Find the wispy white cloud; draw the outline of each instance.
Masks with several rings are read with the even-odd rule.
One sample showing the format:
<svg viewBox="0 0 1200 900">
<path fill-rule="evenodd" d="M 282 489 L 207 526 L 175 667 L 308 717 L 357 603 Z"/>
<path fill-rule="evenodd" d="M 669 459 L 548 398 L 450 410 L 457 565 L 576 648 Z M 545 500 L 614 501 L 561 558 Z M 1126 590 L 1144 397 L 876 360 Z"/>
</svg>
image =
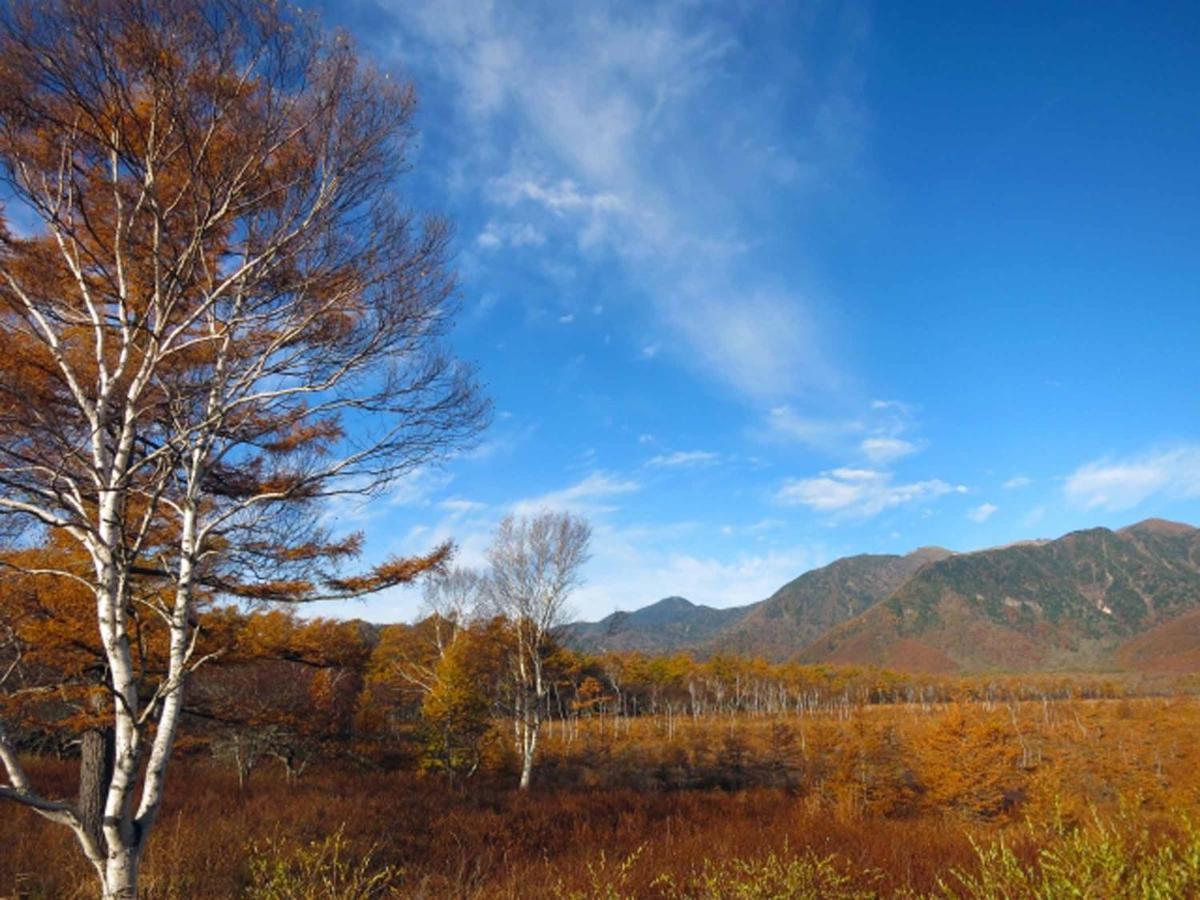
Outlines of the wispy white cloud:
<svg viewBox="0 0 1200 900">
<path fill-rule="evenodd" d="M 720 531 L 723 536 L 748 535 L 755 536 L 760 540 L 764 540 L 766 535 L 772 532 L 787 527 L 787 522 L 782 519 L 771 517 L 766 517 L 747 525 L 742 526 L 730 525 L 725 525 L 721 527 Z"/>
<path fill-rule="evenodd" d="M 351 491 L 328 498 L 323 505 L 321 513 L 322 523 L 338 532 L 361 530 L 394 513 L 398 507 L 411 510 L 431 508 L 437 496 L 446 490 L 454 481 L 454 475 L 444 469 L 430 466 L 418 466 L 396 479 L 382 497 L 367 493 L 357 494 Z"/>
<path fill-rule="evenodd" d="M 453 497 L 438 502 L 438 508 L 449 513 L 457 515 L 463 515 L 480 512 L 488 508 L 488 504 L 478 501 L 473 501 L 465 498 Z"/>
<path fill-rule="evenodd" d="M 776 493 L 775 498 L 780 504 L 807 507 L 817 512 L 864 518 L 876 515 L 886 509 L 915 502 L 930 500 L 954 492 L 965 493 L 966 487 L 952 485 L 940 479 L 931 479 L 906 483 L 894 483 L 892 473 L 869 469 L 842 467 L 823 473 L 818 477 L 786 480 Z"/>
<path fill-rule="evenodd" d="M 751 49 L 738 44 L 727 15 L 678 1 L 651 5 L 592 4 L 582 13 L 571 7 L 528 7 L 450 0 L 435 4 L 386 4 L 405 30 L 404 56 L 436 71 L 455 88 L 465 126 L 476 138 L 463 142 L 462 185 L 483 184 L 482 198 L 496 211 L 528 221 L 529 230 L 505 232 L 499 223 L 484 230 L 478 239 L 484 250 L 508 244 L 552 242 L 547 232 L 573 239 L 585 256 L 596 249 L 615 256 L 645 290 L 675 358 L 758 399 L 835 389 L 842 379 L 829 347 L 831 334 L 814 315 L 822 303 L 801 286 L 772 284 L 760 266 L 744 258 L 754 245 L 740 232 L 754 198 L 768 190 L 785 191 L 799 203 L 856 169 L 863 124 L 858 97 L 861 90 L 856 55 L 866 31 L 855 17 L 839 17 L 791 90 L 787 113 L 772 104 L 731 106 L 717 118 L 713 95 L 740 87 L 753 70 Z M 667 146 L 673 148 L 669 174 L 657 163 Z"/>
<path fill-rule="evenodd" d="M 448 487 L 454 478 L 453 474 L 445 470 L 426 466 L 419 466 L 395 481 L 388 492 L 388 501 L 394 506 L 429 506 L 433 496 Z"/>
<path fill-rule="evenodd" d="M 860 434 L 866 430 L 865 422 L 855 419 L 823 418 L 808 416 L 799 413 L 789 404 L 773 406 L 766 416 L 766 436 L 780 439 L 823 450 L 834 449 L 844 443 L 847 437 Z"/>
<path fill-rule="evenodd" d="M 530 440 L 540 427 L 538 422 L 534 421 L 518 425 L 514 421 L 511 413 L 501 410 L 496 415 L 497 422 L 489 431 L 489 438 L 469 449 L 455 454 L 455 458 L 470 461 L 484 461 L 511 454 L 520 446 Z"/>
<path fill-rule="evenodd" d="M 674 552 L 639 534 L 620 529 L 598 532 L 595 542 L 594 576 L 575 595 L 572 602 L 577 614 L 588 619 L 597 619 L 617 609 L 632 610 L 667 596 L 680 595 L 696 603 L 720 607 L 744 605 L 765 599 L 781 586 L 809 569 L 828 562 L 824 548 L 801 546 L 754 554 L 738 554 L 728 557 Z"/>
<path fill-rule="evenodd" d="M 721 289 L 719 280 L 712 286 L 681 286 L 665 303 L 665 316 L 673 331 L 685 338 L 689 358 L 751 397 L 762 400 L 806 392 L 827 392 L 836 389 L 841 377 L 826 348 L 824 333 L 805 304 L 799 298 L 771 290 Z"/>
<path fill-rule="evenodd" d="M 1032 479 L 1027 476 L 1021 475 L 1017 475 L 1004 482 L 1002 486 L 1004 490 L 1017 490 L 1028 486 L 1032 484 Z"/>
<path fill-rule="evenodd" d="M 638 491 L 640 486 L 636 481 L 619 477 L 607 472 L 598 471 L 590 474 L 585 478 L 565 488 L 541 495 L 520 500 L 512 504 L 511 508 L 514 513 L 520 515 L 535 514 L 543 510 L 569 511 L 586 514 L 591 514 L 611 511 L 610 498 Z"/>
<path fill-rule="evenodd" d="M 497 201 L 508 206 L 515 206 L 524 201 L 531 201 L 559 216 L 582 212 L 594 214 L 620 211 L 625 203 L 613 193 L 584 191 L 572 179 L 564 178 L 552 183 L 544 183 L 527 174 L 510 173 L 494 180 L 491 185 L 491 196 Z"/>
<path fill-rule="evenodd" d="M 781 519 L 768 517 L 759 520 L 747 527 L 747 531 L 751 533 L 760 533 L 785 527 L 787 523 Z"/>
<path fill-rule="evenodd" d="M 882 466 L 917 452 L 922 447 L 918 442 L 903 436 L 914 427 L 914 412 L 910 406 L 894 401 L 874 401 L 850 416 L 824 416 L 801 413 L 791 404 L 781 404 L 771 407 L 766 416 L 762 437 L 798 444 L 827 453 L 845 454 L 856 453 L 873 466 Z"/>
<path fill-rule="evenodd" d="M 990 503 L 985 502 L 969 510 L 966 515 L 969 520 L 981 524 L 989 519 L 994 513 L 998 511 L 998 507 Z"/>
<path fill-rule="evenodd" d="M 894 437 L 872 437 L 863 440 L 860 444 L 860 450 L 869 461 L 875 464 L 885 464 L 917 452 L 917 446 L 909 441 Z"/>
<path fill-rule="evenodd" d="M 653 457 L 645 463 L 648 467 L 665 468 L 688 467 L 710 465 L 720 460 L 720 455 L 710 451 L 694 450 L 692 451 L 677 451 L 666 454 L 660 454 Z"/>
<path fill-rule="evenodd" d="M 1153 497 L 1176 499 L 1200 497 L 1200 445 L 1190 444 L 1168 449 L 1153 451 L 1122 459 L 1105 458 L 1082 465 L 1066 478 L 1064 492 L 1070 502 L 1085 509 L 1099 508 L 1116 511 L 1132 508 Z"/>
<path fill-rule="evenodd" d="M 546 236 L 543 231 L 528 223 L 508 222 L 498 222 L 492 219 L 475 240 L 480 247 L 489 250 L 505 247 L 540 247 L 546 243 Z"/>
</svg>

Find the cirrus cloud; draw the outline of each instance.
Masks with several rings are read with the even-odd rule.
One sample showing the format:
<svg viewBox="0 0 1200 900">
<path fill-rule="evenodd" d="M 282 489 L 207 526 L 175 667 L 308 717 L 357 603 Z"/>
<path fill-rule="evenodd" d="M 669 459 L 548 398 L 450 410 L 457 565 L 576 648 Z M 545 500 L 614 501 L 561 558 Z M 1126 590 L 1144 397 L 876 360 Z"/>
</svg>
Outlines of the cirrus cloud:
<svg viewBox="0 0 1200 900">
<path fill-rule="evenodd" d="M 610 501 L 612 497 L 637 491 L 641 486 L 635 481 L 618 477 L 604 471 L 598 471 L 567 487 L 541 495 L 520 500 L 512 504 L 512 512 L 518 515 L 533 515 L 543 510 L 566 511 L 581 513 L 593 513 L 611 511 Z"/>
<path fill-rule="evenodd" d="M 993 504 L 985 503 L 973 508 L 967 512 L 967 518 L 973 522 L 981 524 L 989 519 L 994 513 L 998 511 L 998 507 Z"/>
<path fill-rule="evenodd" d="M 417 5 L 382 0 L 372 32 L 395 35 L 389 48 L 423 79 L 449 91 L 443 112 L 455 132 L 467 135 L 451 164 L 463 198 L 489 221 L 476 240 L 482 252 L 531 246 L 584 269 L 617 261 L 625 276 L 644 288 L 657 336 L 675 359 L 757 400 L 837 390 L 844 378 L 829 349 L 833 336 L 823 317 L 827 300 L 789 278 L 776 282 L 749 230 L 762 220 L 758 196 L 784 194 L 792 205 L 852 183 L 860 164 L 865 126 L 859 56 L 869 34 L 860 16 L 833 16 L 826 22 L 806 12 L 699 7 L 687 2 L 633 4 L 612 0 L 590 5 L 584 15 L 565 5 L 483 4 L 462 0 Z M 789 67 L 804 59 L 804 76 L 789 86 L 789 104 L 743 98 L 761 96 L 761 66 L 766 55 Z M 665 147 L 671 148 L 670 173 L 658 163 Z"/>
<path fill-rule="evenodd" d="M 645 464 L 649 467 L 662 468 L 669 468 L 710 465 L 717 462 L 720 458 L 719 454 L 709 451 L 696 450 L 692 451 L 677 451 L 667 454 L 661 454 L 653 457 Z"/>
<path fill-rule="evenodd" d="M 1190 444 L 1119 459 L 1107 458 L 1084 464 L 1067 477 L 1063 491 L 1070 502 L 1085 509 L 1125 510 L 1134 507 L 1154 496 L 1172 499 L 1200 498 L 1200 445 Z"/>
<path fill-rule="evenodd" d="M 874 464 L 882 464 L 890 462 L 916 452 L 917 446 L 911 442 L 897 437 L 873 437 L 863 440 L 860 444 L 860 449 L 865 457 Z"/>
<path fill-rule="evenodd" d="M 784 505 L 805 506 L 815 511 L 842 516 L 868 518 L 890 508 L 910 503 L 934 499 L 950 493 L 964 493 L 967 489 L 961 485 L 952 485 L 940 479 L 931 479 L 905 483 L 894 483 L 892 473 L 872 469 L 842 467 L 821 473 L 818 477 L 786 480 L 776 493 L 775 500 Z"/>
</svg>

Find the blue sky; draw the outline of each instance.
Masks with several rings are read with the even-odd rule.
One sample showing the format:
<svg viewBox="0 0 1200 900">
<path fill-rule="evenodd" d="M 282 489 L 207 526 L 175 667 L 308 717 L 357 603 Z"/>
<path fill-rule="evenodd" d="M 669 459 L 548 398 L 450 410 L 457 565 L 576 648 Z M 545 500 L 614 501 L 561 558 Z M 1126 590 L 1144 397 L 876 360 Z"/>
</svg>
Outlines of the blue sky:
<svg viewBox="0 0 1200 900">
<path fill-rule="evenodd" d="M 339 526 L 366 530 L 369 555 L 416 552 L 453 537 L 465 564 L 481 563 L 491 527 L 505 513 L 570 508 L 594 523 L 593 557 L 574 607 L 588 619 L 676 594 L 717 606 L 754 602 L 805 570 L 853 552 L 902 552 L 933 543 L 959 551 L 1159 515 L 1200 524 L 1200 114 L 1200 5 L 912 3 L 504 3 L 369 1 L 328 4 L 324 18 L 353 32 L 365 54 L 418 84 L 420 144 L 401 189 L 415 209 L 445 213 L 456 223 L 462 309 L 453 346 L 478 366 L 497 413 L 481 445 L 439 468 L 419 471 L 382 499 L 333 511 Z M 420 597 L 410 590 L 320 611 L 382 621 L 413 617 Z"/>
</svg>

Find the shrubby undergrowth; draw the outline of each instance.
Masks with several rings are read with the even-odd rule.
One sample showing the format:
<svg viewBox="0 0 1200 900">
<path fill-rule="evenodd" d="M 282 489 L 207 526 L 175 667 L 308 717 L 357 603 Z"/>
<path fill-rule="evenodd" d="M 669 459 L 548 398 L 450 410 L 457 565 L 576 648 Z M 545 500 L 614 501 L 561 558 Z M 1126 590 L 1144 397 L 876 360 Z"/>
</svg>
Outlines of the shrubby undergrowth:
<svg viewBox="0 0 1200 900">
<path fill-rule="evenodd" d="M 727 898 L 810 897 L 949 898 L 1200 897 L 1200 837 L 1189 823 L 1200 820 L 1200 706 L 1192 698 L 1115 701 L 878 708 L 804 717 L 736 716 L 583 720 L 575 726 L 551 725 L 545 736 L 546 761 L 532 792 L 514 790 L 514 759 L 495 755 L 471 778 L 418 769 L 411 753 L 390 762 L 365 756 L 320 759 L 292 778 L 281 765 L 263 765 L 239 790 L 237 773 L 199 745 L 186 751 L 143 872 L 143 897 L 153 900 L 211 897 L 384 898 Z M 67 833 L 20 809 L 0 818 L 0 896 L 31 898 L 91 897 L 95 891 Z M 73 763 L 43 756 L 28 760 L 41 786 L 52 796 L 73 795 Z"/>
</svg>

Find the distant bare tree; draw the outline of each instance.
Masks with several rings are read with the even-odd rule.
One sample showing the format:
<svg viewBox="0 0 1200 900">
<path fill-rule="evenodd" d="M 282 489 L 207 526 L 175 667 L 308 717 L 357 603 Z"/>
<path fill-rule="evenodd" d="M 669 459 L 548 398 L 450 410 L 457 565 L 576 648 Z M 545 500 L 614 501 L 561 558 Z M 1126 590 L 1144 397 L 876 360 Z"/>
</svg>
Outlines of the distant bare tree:
<svg viewBox="0 0 1200 900">
<path fill-rule="evenodd" d="M 426 615 L 434 618 L 434 634 L 439 657 L 444 656 L 447 648 L 461 629 L 470 625 L 484 610 L 486 579 L 478 570 L 458 566 L 434 571 L 425 580 L 423 595 L 423 609 Z"/>
<path fill-rule="evenodd" d="M 486 587 L 494 611 L 505 618 L 511 633 L 510 663 L 514 685 L 514 727 L 517 746 L 522 758 L 520 789 L 529 789 L 548 689 L 543 666 L 555 632 L 567 620 L 569 595 L 581 582 L 581 570 L 588 558 L 591 529 L 587 521 L 571 514 L 545 511 L 530 518 L 509 516 L 500 523 L 488 554 L 491 567 Z"/>
<path fill-rule="evenodd" d="M 400 681 L 424 698 L 438 687 L 439 669 L 456 640 L 484 611 L 485 576 L 475 570 L 462 567 L 452 567 L 433 570 L 424 579 L 421 618 L 412 631 L 414 640 L 396 649 L 395 658 L 390 660 L 388 668 Z"/>
</svg>

